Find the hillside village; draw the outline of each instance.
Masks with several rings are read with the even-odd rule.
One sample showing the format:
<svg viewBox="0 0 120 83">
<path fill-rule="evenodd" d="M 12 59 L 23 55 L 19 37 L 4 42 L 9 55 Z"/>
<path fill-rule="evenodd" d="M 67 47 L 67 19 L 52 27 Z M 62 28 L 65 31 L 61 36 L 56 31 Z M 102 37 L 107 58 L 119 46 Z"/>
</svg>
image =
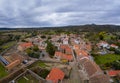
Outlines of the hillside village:
<svg viewBox="0 0 120 83">
<path fill-rule="evenodd" d="M 1 71 L 0 69 L 0 72 L 4 72 L 4 74 L 0 74 L 0 83 L 36 83 L 86 83 L 115 83 L 120 82 L 120 69 L 112 66 L 113 64 L 112 65 L 106 62 L 108 64 L 102 64 L 102 62 L 98 60 L 100 58 L 108 56 L 115 57 L 118 61 L 120 60 L 119 51 L 119 46 L 113 43 L 109 43 L 105 40 L 101 40 L 96 43 L 95 43 L 84 38 L 84 35 L 72 34 L 68 34 L 62 33 L 58 35 L 57 34 L 53 35 L 47 35 L 39 34 L 35 36 L 25 38 L 20 41 L 19 41 L 9 49 L 1 54 L 0 57 L 0 65 L 4 66 L 3 67 Z M 112 61 L 110 57 L 108 58 L 109 57 L 105 58 L 108 59 L 105 61 Z"/>
</svg>

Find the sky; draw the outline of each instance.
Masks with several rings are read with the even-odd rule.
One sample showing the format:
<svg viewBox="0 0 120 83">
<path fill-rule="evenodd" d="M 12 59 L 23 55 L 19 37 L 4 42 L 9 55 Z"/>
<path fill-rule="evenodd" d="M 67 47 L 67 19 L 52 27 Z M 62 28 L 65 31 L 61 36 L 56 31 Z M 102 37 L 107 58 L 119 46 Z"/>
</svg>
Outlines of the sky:
<svg viewBox="0 0 120 83">
<path fill-rule="evenodd" d="M 93 24 L 91 23 L 98 24 L 112 24 L 119 25 L 120 23 L 120 0 L 0 0 L 0 27 L 30 27 L 37 26 L 44 27 L 61 26 L 76 25 Z"/>
</svg>

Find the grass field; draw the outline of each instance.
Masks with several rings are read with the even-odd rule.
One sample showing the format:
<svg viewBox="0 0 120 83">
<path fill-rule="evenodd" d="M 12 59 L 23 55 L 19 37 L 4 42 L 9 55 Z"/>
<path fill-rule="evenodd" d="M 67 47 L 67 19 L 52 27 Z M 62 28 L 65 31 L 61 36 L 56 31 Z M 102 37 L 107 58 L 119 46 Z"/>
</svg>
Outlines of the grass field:
<svg viewBox="0 0 120 83">
<path fill-rule="evenodd" d="M 4 66 L 0 63 L 0 79 L 6 76 L 7 75 L 8 75 L 7 71 L 6 71 Z"/>
<path fill-rule="evenodd" d="M 29 74 L 27 75 L 22 77 L 17 80 L 17 83 L 39 83 L 39 81 L 35 78 Z"/>
<path fill-rule="evenodd" d="M 95 56 L 95 61 L 97 64 L 101 64 L 112 63 L 113 61 L 120 60 L 120 55 L 112 54 L 105 54 L 107 55 L 103 55 Z"/>
<path fill-rule="evenodd" d="M 47 65 L 43 62 L 42 61 L 38 61 L 29 66 L 29 68 L 35 67 L 38 66 L 44 68 L 49 66 Z"/>
<path fill-rule="evenodd" d="M 9 48 L 15 44 L 17 42 L 13 41 L 10 41 L 12 42 L 9 42 L 1 46 L 2 50 L 8 49 Z"/>
</svg>

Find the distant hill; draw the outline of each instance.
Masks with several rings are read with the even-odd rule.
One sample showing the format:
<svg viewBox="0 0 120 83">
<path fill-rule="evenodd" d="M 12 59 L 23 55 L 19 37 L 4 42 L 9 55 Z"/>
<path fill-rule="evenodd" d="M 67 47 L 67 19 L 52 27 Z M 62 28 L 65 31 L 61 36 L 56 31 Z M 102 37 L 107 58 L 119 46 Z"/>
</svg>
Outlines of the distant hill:
<svg viewBox="0 0 120 83">
<path fill-rule="evenodd" d="M 90 24 L 86 24 L 88 25 L 83 25 L 73 26 L 69 26 L 55 27 L 37 27 L 23 28 L 0 28 L 0 30 L 35 30 L 48 29 L 54 29 L 52 30 L 59 29 L 63 29 L 64 27 L 64 30 L 71 30 L 84 31 L 95 31 L 93 32 L 98 31 L 96 32 L 102 31 L 106 31 L 113 32 L 120 31 L 120 26 L 116 25 L 100 25 Z"/>
<path fill-rule="evenodd" d="M 13 30 L 13 28 L 0 28 L 0 30 Z"/>
</svg>

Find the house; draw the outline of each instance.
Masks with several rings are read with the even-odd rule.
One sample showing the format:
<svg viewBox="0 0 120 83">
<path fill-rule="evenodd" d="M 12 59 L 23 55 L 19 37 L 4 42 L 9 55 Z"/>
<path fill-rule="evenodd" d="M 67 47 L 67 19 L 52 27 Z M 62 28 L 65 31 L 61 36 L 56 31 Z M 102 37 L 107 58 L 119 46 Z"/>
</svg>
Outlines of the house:
<svg viewBox="0 0 120 83">
<path fill-rule="evenodd" d="M 59 50 L 64 53 L 67 54 L 72 54 L 72 50 L 69 46 L 69 45 L 62 44 L 62 46 L 61 44 Z"/>
<path fill-rule="evenodd" d="M 10 70 L 17 66 L 21 63 L 20 60 L 15 60 L 15 61 L 11 63 L 6 66 L 7 70 Z"/>
<path fill-rule="evenodd" d="M 85 58 L 84 59 L 80 59 L 79 63 L 81 64 L 81 67 L 83 67 L 87 74 L 89 78 L 90 78 L 95 75 L 99 73 L 103 73 L 102 72 L 98 65 L 94 62 L 89 60 L 90 59 Z"/>
<path fill-rule="evenodd" d="M 63 44 L 68 44 L 68 38 L 64 38 L 63 40 Z"/>
<path fill-rule="evenodd" d="M 75 51 L 75 52 L 77 56 L 77 58 L 80 58 L 81 56 L 84 57 L 89 57 L 89 56 L 88 52 L 84 50 L 78 50 L 80 49 L 76 50 Z"/>
<path fill-rule="evenodd" d="M 105 48 L 109 48 L 109 44 L 107 42 L 103 41 L 102 41 L 96 45 L 100 48 L 101 47 Z"/>
<path fill-rule="evenodd" d="M 110 83 L 109 78 L 107 75 L 101 74 L 100 75 L 94 76 L 91 78 L 90 77 L 89 83 Z"/>
<path fill-rule="evenodd" d="M 60 60 L 64 60 L 71 61 L 73 60 L 73 56 L 68 54 L 65 54 L 61 52 L 55 52 L 55 53 L 54 57 Z"/>
<path fill-rule="evenodd" d="M 17 49 L 20 51 L 23 51 L 27 49 L 28 48 L 32 47 L 34 45 L 30 42 L 28 43 L 23 43 L 19 45 Z"/>
<path fill-rule="evenodd" d="M 86 80 L 89 82 L 87 83 L 110 83 L 109 80 L 108 76 L 104 74 L 98 65 L 94 62 L 86 58 L 82 58 L 84 59 L 80 59 L 79 62 L 79 66 L 80 70 L 84 71 L 84 75 L 85 73 L 87 78 Z"/>
<path fill-rule="evenodd" d="M 47 74 L 46 80 L 51 81 L 53 82 L 51 83 L 57 83 L 61 82 L 62 83 L 62 79 L 63 80 L 65 75 L 63 71 L 57 68 L 52 68 L 52 69 L 48 75 Z"/>
<path fill-rule="evenodd" d="M 113 44 L 111 44 L 110 47 L 118 49 L 117 48 L 119 47 L 117 45 Z"/>
<path fill-rule="evenodd" d="M 73 49 L 77 50 L 81 48 L 80 47 L 78 44 L 74 44 L 73 47 Z"/>
<path fill-rule="evenodd" d="M 108 75 L 111 77 L 114 77 L 118 75 L 119 73 L 120 75 L 120 70 L 110 70 L 112 71 L 108 71 Z"/>
<path fill-rule="evenodd" d="M 91 51 L 92 49 L 90 42 L 89 44 L 86 44 L 85 46 L 87 51 Z"/>
</svg>

